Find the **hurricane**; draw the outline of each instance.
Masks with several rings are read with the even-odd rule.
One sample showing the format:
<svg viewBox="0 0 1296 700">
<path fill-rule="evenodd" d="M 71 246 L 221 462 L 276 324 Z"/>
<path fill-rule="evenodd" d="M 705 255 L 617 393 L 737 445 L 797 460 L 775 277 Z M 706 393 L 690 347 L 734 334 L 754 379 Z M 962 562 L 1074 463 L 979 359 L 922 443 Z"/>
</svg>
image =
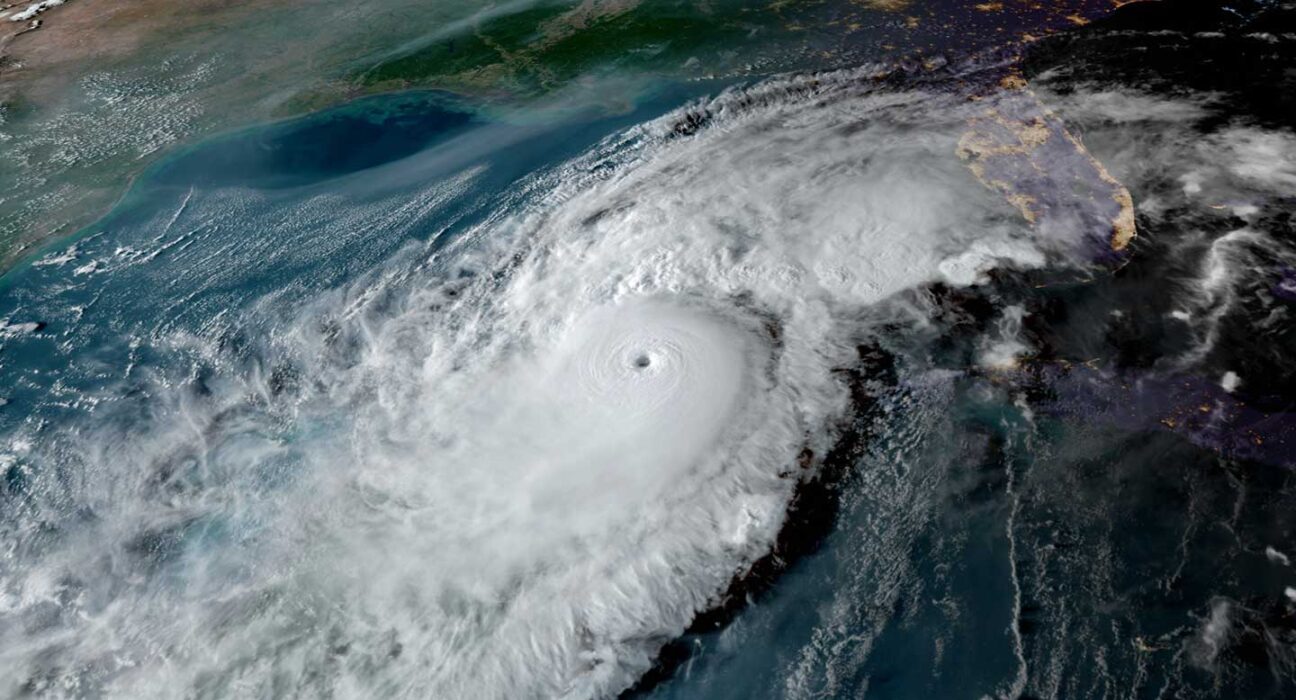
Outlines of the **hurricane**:
<svg viewBox="0 0 1296 700">
<path fill-rule="evenodd" d="M 1155 430 L 1184 454 L 1234 454 L 1213 436 L 1247 409 L 1234 395 L 1262 379 L 1200 368 L 1228 353 L 1232 317 L 1277 286 L 1246 277 L 1290 270 L 1293 258 L 1265 218 L 1292 183 L 1290 134 L 1239 122 L 1197 138 L 1218 97 L 1203 91 L 1169 98 L 1026 64 L 1016 48 L 689 84 L 620 111 L 563 113 L 552 122 L 515 111 L 481 111 L 460 97 L 406 95 L 219 139 L 157 165 L 104 220 L 35 256 L 0 298 L 4 422 L 0 424 L 0 694 L 6 697 L 615 698 L 677 692 L 673 679 L 723 686 L 723 664 L 764 640 L 798 639 L 771 655 L 777 697 L 823 697 L 876 691 L 929 661 L 985 674 L 984 697 L 1090 697 L 1106 669 L 1065 675 L 1079 654 L 1143 669 L 1149 653 L 1210 669 L 1244 634 L 1236 621 L 1260 608 L 1193 592 L 1197 617 L 1151 633 L 1124 616 L 1136 586 L 1112 572 L 1144 550 L 1122 548 L 1116 493 L 1189 485 L 1182 543 L 1207 529 L 1225 489 L 1218 469 L 1161 477 L 1091 469 L 1104 453 L 1142 458 L 1122 430 Z M 1154 315 L 1165 360 L 1105 346 L 1137 332 L 1124 324 Z M 1136 258 L 1154 249 L 1170 283 L 1145 281 Z M 320 155 L 303 137 L 334 138 L 347 157 Z M 780 623 L 761 616 L 800 606 L 815 620 Z M 1239 219 L 1222 232 L 1200 222 L 1214 211 Z M 1135 283 L 1165 290 L 1154 303 L 1127 292 Z"/>
<path fill-rule="evenodd" d="M 430 253 L 404 250 L 357 284 L 336 290 L 281 319 L 270 295 L 239 324 L 274 317 L 272 333 L 251 334 L 240 352 L 164 331 L 149 342 L 182 347 L 226 371 L 195 383 L 158 375 L 108 387 L 94 400 L 121 404 L 106 417 L 68 428 L 51 451 L 35 444 L 23 459 L 48 461 L 81 476 L 36 489 L 18 531 L 70 510 L 94 514 L 42 546 L 12 552 L 26 575 L 6 581 L 10 613 L 37 617 L 48 599 L 72 596 L 79 604 L 60 620 L 7 627 L 7 663 L 29 677 L 141 696 L 156 688 L 187 688 L 203 694 L 422 693 L 463 697 L 602 697 L 624 690 L 651 667 L 656 654 L 773 545 L 798 485 L 836 441 L 851 398 L 839 371 L 855 364 L 869 306 L 926 282 L 973 283 L 996 265 L 1037 266 L 1069 249 L 1041 238 L 955 156 L 961 123 L 983 106 L 943 84 L 888 89 L 869 69 L 775 81 L 719 95 L 607 138 L 592 150 L 518 187 L 512 204 Z M 127 425 L 117 413 L 139 410 L 126 391 L 150 394 L 144 425 Z M 45 666 L 52 649 L 78 662 Z"/>
</svg>

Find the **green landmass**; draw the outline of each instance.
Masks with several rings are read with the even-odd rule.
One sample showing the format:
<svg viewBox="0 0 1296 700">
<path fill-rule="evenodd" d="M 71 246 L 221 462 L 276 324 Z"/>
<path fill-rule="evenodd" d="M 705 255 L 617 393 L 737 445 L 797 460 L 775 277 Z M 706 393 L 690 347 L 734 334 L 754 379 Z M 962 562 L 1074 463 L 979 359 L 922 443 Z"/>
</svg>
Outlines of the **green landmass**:
<svg viewBox="0 0 1296 700">
<path fill-rule="evenodd" d="M 780 0 L 758 4 L 737 0 L 543 0 L 532 2 L 389 0 L 349 5 L 316 0 L 223 4 L 208 0 L 204 12 L 177 12 L 164 27 L 136 37 L 138 46 L 108 61 L 86 54 L 70 65 L 0 68 L 0 272 L 31 252 L 38 241 L 68 235 L 100 218 L 145 168 L 177 144 L 229 130 L 325 109 L 362 96 L 411 89 L 442 89 L 478 98 L 487 104 L 526 108 L 567 89 L 585 90 L 579 99 L 621 109 L 643 80 L 752 76 L 805 68 L 824 69 L 856 64 L 888 54 L 921 52 L 956 36 L 962 46 L 975 29 L 988 41 L 1002 40 L 1007 25 L 1019 31 L 1061 23 L 1064 12 L 1099 13 L 1105 0 L 1068 0 L 1046 7 L 1029 0 L 980 5 L 979 0 Z M 98 26 L 106 40 L 136 27 L 134 16 Z M 618 80 L 631 86 L 615 94 L 599 94 Z M 59 22 L 57 7 L 45 16 L 50 24 Z M 42 40 L 38 31 L 24 40 Z"/>
<path fill-rule="evenodd" d="M 567 86 L 581 78 L 599 73 L 660 74 L 689 77 L 757 70 L 786 69 L 810 53 L 816 40 L 830 34 L 841 35 L 848 31 L 846 23 L 837 20 L 832 26 L 814 23 L 812 15 L 828 3 L 811 0 L 762 7 L 742 2 L 644 2 L 640 0 L 549 3 L 504 15 L 485 13 L 460 32 L 353 69 L 319 90 L 302 96 L 301 104 L 320 104 L 337 94 L 365 94 L 415 88 L 439 88 L 484 95 L 505 95 L 515 98 L 535 97 Z M 805 32 L 805 26 L 819 26 L 818 34 Z"/>
</svg>

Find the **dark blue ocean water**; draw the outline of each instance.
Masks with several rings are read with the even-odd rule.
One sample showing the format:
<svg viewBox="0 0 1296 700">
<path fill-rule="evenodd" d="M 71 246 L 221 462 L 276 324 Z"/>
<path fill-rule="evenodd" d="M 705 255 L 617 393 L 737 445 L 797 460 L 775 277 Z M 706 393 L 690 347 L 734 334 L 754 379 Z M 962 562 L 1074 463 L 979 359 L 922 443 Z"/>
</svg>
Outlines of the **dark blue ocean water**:
<svg viewBox="0 0 1296 700">
<path fill-rule="evenodd" d="M 150 169 L 107 217 L 71 239 L 53 242 L 0 279 L 0 317 L 11 325 L 0 356 L 0 432 L 9 433 L 22 426 L 73 424 L 98 410 L 103 397 L 149 391 L 136 377 L 212 371 L 184 350 L 162 342 L 177 335 L 216 336 L 222 350 L 237 358 L 252 336 L 272 334 L 275 317 L 264 305 L 287 311 L 378 271 L 403 248 L 429 253 L 491 211 L 519 204 L 510 189 L 527 176 L 564 163 L 609 135 L 716 89 L 716 84 L 658 88 L 629 111 L 612 115 L 597 107 L 541 116 L 488 112 L 456 96 L 440 93 L 408 93 L 365 99 L 309 117 L 232 133 L 189 147 Z M 819 551 L 797 563 L 774 588 L 722 630 L 687 637 L 691 656 L 670 679 L 647 692 L 651 697 L 776 697 L 804 691 L 851 695 L 868 688 L 884 698 L 992 694 L 1017 672 L 1009 626 L 1014 611 L 1001 507 L 974 509 L 957 527 L 965 535 L 958 552 L 922 533 L 936 505 L 931 490 L 947 467 L 946 442 L 920 440 L 948 419 L 924 412 L 919 420 L 897 422 L 896 434 L 871 446 L 867 478 L 852 480 L 840 526 Z M 930 600 L 930 582 L 943 582 L 940 595 L 960 611 L 958 627 L 932 634 L 948 624 L 947 609 Z M 14 466 L 7 477 L 13 499 L 34 476 Z M 915 403 L 938 400 L 945 387 L 914 390 Z"/>
<path fill-rule="evenodd" d="M 724 628 L 685 637 L 686 656 L 672 675 L 642 693 L 655 698 L 855 697 L 901 698 L 1019 696 L 1027 675 L 1064 696 L 1098 696 L 1105 688 L 1147 698 L 1166 688 L 1210 687 L 1210 674 L 1193 670 L 1181 681 L 1184 647 L 1208 614 L 1214 590 L 1271 589 L 1280 581 L 1267 572 L 1258 540 L 1232 549 L 1226 530 L 1198 521 L 1193 499 L 1227 497 L 1235 477 L 1217 467 L 1215 455 L 1167 432 L 1031 415 L 1007 391 L 981 379 L 961 376 L 919 380 L 914 373 L 890 401 L 881 428 L 845 483 L 837 525 L 820 547 L 800 560 Z M 565 163 L 608 136 L 721 87 L 713 84 L 662 86 L 642 96 L 633 108 L 612 115 L 600 107 L 534 115 L 488 109 L 442 93 L 409 93 L 366 99 L 310 117 L 231 133 L 187 148 L 148 171 L 108 216 L 71 239 L 53 242 L 0 279 L 0 435 L 77 423 L 120 397 L 126 403 L 167 375 L 203 384 L 211 366 L 174 340 L 188 335 L 214 340 L 222 353 L 255 362 L 254 339 L 273 336 L 276 319 L 383 269 L 405 250 L 428 256 L 484 216 L 522 204 L 517 185 L 533 174 Z M 1231 551 L 1254 576 L 1216 588 L 1208 570 L 1212 551 Z M 16 512 L 33 473 L 8 466 L 0 518 Z M 118 411 L 125 432 L 148 429 L 147 416 Z M 1167 474 L 1140 469 L 1147 462 L 1184 466 Z"/>
<path fill-rule="evenodd" d="M 715 87 L 665 87 L 647 94 L 633 110 L 610 114 L 599 106 L 538 115 L 487 111 L 447 93 L 404 93 L 365 99 L 303 118 L 223 135 L 181 150 L 145 173 L 111 214 L 71 238 L 52 242 L 0 278 L 0 317 L 12 325 L 40 324 L 40 331 L 9 333 L 0 362 L 0 396 L 9 402 L 0 415 L 0 431 L 23 421 L 57 420 L 77 412 L 56 396 L 92 393 L 121 378 L 129 366 L 157 361 L 145 340 L 180 328 L 203 334 L 270 293 L 280 308 L 292 307 L 372 272 L 403 247 L 418 246 L 431 252 L 482 216 L 510 205 L 508 189 L 522 178 L 563 163 L 610 134 L 653 117 Z M 474 173 L 468 186 L 440 188 L 466 173 Z"/>
</svg>

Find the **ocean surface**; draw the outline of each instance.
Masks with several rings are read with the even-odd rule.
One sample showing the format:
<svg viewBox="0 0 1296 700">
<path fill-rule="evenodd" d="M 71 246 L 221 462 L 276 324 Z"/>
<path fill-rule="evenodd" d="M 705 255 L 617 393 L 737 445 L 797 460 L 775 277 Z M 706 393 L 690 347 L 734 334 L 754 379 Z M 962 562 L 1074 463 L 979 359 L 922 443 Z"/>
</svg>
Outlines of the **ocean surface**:
<svg viewBox="0 0 1296 700">
<path fill-rule="evenodd" d="M 1061 41 L 1029 55 L 1023 93 L 1016 49 L 928 65 L 877 64 L 819 74 L 649 84 L 623 108 L 506 109 L 431 90 L 370 97 L 306 117 L 217 136 L 155 164 L 104 220 L 31 256 L 0 279 L 0 692 L 4 697 L 644 697 L 659 698 L 964 697 L 1287 697 L 1292 692 L 1295 586 L 1287 385 L 1284 356 L 1291 270 L 1292 131 L 1262 119 L 1221 116 L 1219 91 L 1165 70 L 1163 80 L 1082 69 L 1088 52 Z M 1131 251 L 1098 250 L 1085 222 L 1105 216 L 1111 202 L 1067 203 L 1090 160 L 1019 184 L 1036 202 L 1062 202 L 1034 222 L 957 156 L 987 108 L 1052 135 L 1082 134 L 1086 152 L 1134 195 L 1140 236 Z M 1074 40 L 1099 43 L 1134 28 L 1119 26 Z M 1131 24 L 1157 44 L 1155 17 Z"/>
</svg>

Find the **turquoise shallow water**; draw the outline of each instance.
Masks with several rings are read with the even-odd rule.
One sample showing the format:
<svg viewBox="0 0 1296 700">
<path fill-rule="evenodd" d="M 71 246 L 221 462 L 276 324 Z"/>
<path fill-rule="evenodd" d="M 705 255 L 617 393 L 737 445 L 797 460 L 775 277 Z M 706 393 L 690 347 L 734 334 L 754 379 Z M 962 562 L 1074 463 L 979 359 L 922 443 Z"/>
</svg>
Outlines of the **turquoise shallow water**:
<svg viewBox="0 0 1296 700">
<path fill-rule="evenodd" d="M 431 251 L 507 200 L 508 188 L 523 178 L 565 162 L 612 132 L 652 117 L 705 89 L 696 85 L 688 89 L 668 88 L 631 112 L 608 117 L 593 109 L 554 119 L 499 120 L 484 115 L 467 102 L 445 93 L 408 93 L 366 99 L 310 117 L 241 131 L 190 147 L 148 171 L 111 215 L 69 240 L 52 243 L 0 279 L 0 316 L 12 324 L 39 323 L 42 331 L 6 338 L 3 368 L 8 408 L 0 417 L 0 425 L 11 430 L 17 421 L 45 420 L 44 411 L 67 415 L 66 403 L 51 399 L 51 389 L 90 394 L 128 378 L 128 370 L 152 350 L 139 341 L 181 328 L 231 334 L 252 330 L 233 327 L 248 305 L 271 293 L 286 309 L 371 273 L 407 246 Z M 443 185 L 468 172 L 480 172 L 470 187 L 448 188 Z M 317 203 L 305 219 L 300 212 Z"/>
</svg>

